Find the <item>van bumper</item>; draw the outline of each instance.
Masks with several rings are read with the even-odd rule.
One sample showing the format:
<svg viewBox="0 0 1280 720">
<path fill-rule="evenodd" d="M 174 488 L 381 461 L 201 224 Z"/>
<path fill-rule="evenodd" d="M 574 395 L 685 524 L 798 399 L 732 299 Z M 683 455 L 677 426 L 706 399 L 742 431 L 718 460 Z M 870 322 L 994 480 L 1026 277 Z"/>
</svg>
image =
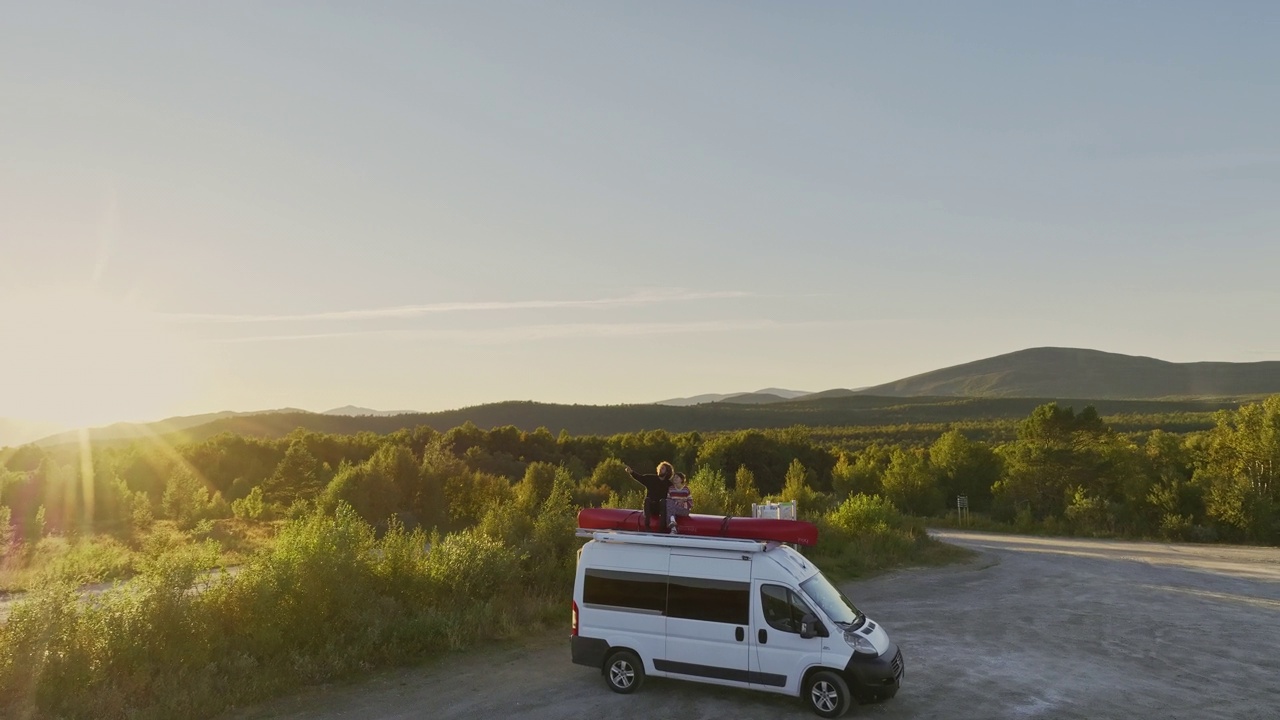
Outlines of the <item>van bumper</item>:
<svg viewBox="0 0 1280 720">
<path fill-rule="evenodd" d="M 602 669 L 606 654 L 610 647 L 606 640 L 579 636 L 572 636 L 571 641 L 571 654 L 573 663 Z"/>
<path fill-rule="evenodd" d="M 855 654 L 850 660 L 843 673 L 853 695 L 860 703 L 875 702 L 893 697 L 899 689 L 905 670 L 905 664 L 900 648 L 892 642 L 886 652 L 877 657 Z"/>
</svg>

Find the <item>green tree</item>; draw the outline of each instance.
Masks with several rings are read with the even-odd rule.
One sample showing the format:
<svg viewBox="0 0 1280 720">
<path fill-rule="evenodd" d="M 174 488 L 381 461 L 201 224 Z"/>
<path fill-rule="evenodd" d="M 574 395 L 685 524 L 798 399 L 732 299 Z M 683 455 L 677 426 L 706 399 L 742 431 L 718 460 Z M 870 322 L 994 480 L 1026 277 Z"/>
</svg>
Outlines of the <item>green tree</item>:
<svg viewBox="0 0 1280 720">
<path fill-rule="evenodd" d="M 1227 534 L 1253 542 L 1270 543 L 1280 541 L 1280 410 L 1280 396 L 1272 396 L 1261 403 L 1243 405 L 1234 412 L 1218 412 L 1215 427 L 1209 432 L 1207 445 L 1192 480 L 1205 490 L 1205 511 Z"/>
<path fill-rule="evenodd" d="M 498 504 L 511 503 L 514 499 L 514 491 L 508 480 L 503 477 L 480 472 L 470 472 L 446 479 L 444 490 L 450 520 L 454 528 L 465 528 L 473 526 L 481 520 L 490 508 Z"/>
<path fill-rule="evenodd" d="M 418 484 L 410 493 L 411 498 L 409 504 L 421 524 L 427 527 L 443 528 L 450 524 L 453 515 L 449 505 L 450 499 L 445 487 L 460 478 L 469 477 L 471 473 L 463 462 L 453 455 L 441 441 L 429 444 L 424 448 L 422 461 L 419 469 Z"/>
<path fill-rule="evenodd" d="M 5 505 L 0 505 L 0 557 L 3 557 L 9 551 L 14 539 L 14 530 L 11 521 L 11 509 Z"/>
<path fill-rule="evenodd" d="M 161 503 L 162 510 L 165 516 L 174 521 L 179 528 L 188 529 L 194 526 L 202 517 L 208 505 L 209 499 L 208 491 L 203 484 L 186 465 L 178 465 L 173 471 L 165 488 Z"/>
<path fill-rule="evenodd" d="M 760 503 L 761 497 L 754 475 L 746 466 L 742 465 L 738 469 L 735 475 L 734 486 L 731 493 L 729 509 L 732 515 L 750 516 L 754 504 Z"/>
<path fill-rule="evenodd" d="M 264 496 L 267 502 L 286 506 L 297 500 L 311 500 L 318 496 L 327 484 L 329 474 L 322 463 L 309 449 L 304 439 L 296 438 L 290 444 L 283 458 L 272 474 L 263 484 Z"/>
<path fill-rule="evenodd" d="M 950 507 L 958 495 L 968 496 L 970 508 L 984 512 L 990 507 L 992 486 L 1000 479 L 1001 469 L 999 458 L 988 445 L 968 440 L 959 430 L 954 429 L 942 435 L 928 450 L 928 460 L 936 473 L 945 504 Z"/>
<path fill-rule="evenodd" d="M 907 450 L 895 448 L 892 454 L 890 464 L 883 477 L 882 481 L 885 497 L 908 514 L 929 515 L 938 511 L 942 506 L 941 496 L 934 473 L 930 468 L 922 450 L 917 449 Z"/>
<path fill-rule="evenodd" d="M 817 515 L 824 511 L 826 506 L 825 497 L 814 489 L 811 483 L 812 473 L 806 469 L 799 459 L 795 459 L 791 463 L 785 476 L 783 487 L 778 497 L 783 502 L 796 502 L 798 515 L 809 517 Z"/>
<path fill-rule="evenodd" d="M 842 453 L 832 471 L 832 484 L 833 490 L 838 498 L 846 498 L 860 493 L 869 495 L 880 494 L 882 490 L 881 480 L 890 463 L 892 456 L 892 448 L 880 443 L 873 443 L 853 456 L 851 461 L 848 455 Z"/>
<path fill-rule="evenodd" d="M 698 454 L 697 467 L 715 469 L 727 474 L 744 465 L 753 472 L 761 493 L 771 495 L 780 491 L 792 461 L 797 460 L 814 471 L 813 486 L 817 489 L 827 489 L 836 459 L 831 452 L 811 440 L 808 428 L 791 428 L 784 430 L 750 430 L 714 436 L 705 440 Z"/>
<path fill-rule="evenodd" d="M 1133 468 L 1116 473 L 1102 471 L 1113 465 L 1128 465 L 1116 461 L 1124 455 L 1090 407 L 1078 419 L 1071 407 L 1063 408 L 1053 402 L 1037 407 L 1019 429 L 1017 440 L 997 450 L 1004 467 L 1003 475 L 993 488 L 996 514 L 1011 517 L 1015 509 L 1027 512 L 1034 519 L 1063 516 L 1069 495 L 1069 489 L 1079 487 L 1094 491 L 1095 495 L 1109 497 L 1114 493 L 1118 477 Z"/>
<path fill-rule="evenodd" d="M 267 515 L 267 507 L 263 497 L 262 487 L 255 487 L 243 498 L 231 502 L 234 517 L 255 521 L 265 519 Z"/>
<path fill-rule="evenodd" d="M 44 505 L 40 505 L 37 510 L 32 521 L 27 525 L 25 541 L 30 544 L 34 544 L 43 538 L 46 533 L 46 510 Z"/>
<path fill-rule="evenodd" d="M 522 479 L 515 489 L 517 502 L 528 512 L 532 512 L 546 501 L 553 489 L 558 476 L 558 468 L 550 463 L 542 462 L 535 462 L 529 464 Z"/>
<path fill-rule="evenodd" d="M 694 506 L 699 514 L 726 515 L 730 512 L 731 500 L 724 474 L 719 470 L 708 468 L 701 468 L 688 479 L 691 496 Z"/>
<path fill-rule="evenodd" d="M 634 490 L 635 483 L 625 469 L 626 465 L 620 460 L 613 457 L 603 459 L 597 464 L 591 474 L 591 484 L 596 486 L 603 485 L 613 492 L 621 494 Z"/>
</svg>

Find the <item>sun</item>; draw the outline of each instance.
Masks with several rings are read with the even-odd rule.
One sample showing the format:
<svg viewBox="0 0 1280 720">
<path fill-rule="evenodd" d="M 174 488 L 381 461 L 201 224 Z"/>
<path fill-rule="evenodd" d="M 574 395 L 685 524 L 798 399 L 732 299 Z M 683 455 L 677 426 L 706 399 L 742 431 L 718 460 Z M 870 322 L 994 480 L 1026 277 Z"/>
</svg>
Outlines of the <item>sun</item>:
<svg viewBox="0 0 1280 720">
<path fill-rule="evenodd" d="M 181 342 L 156 314 L 127 302 L 88 291 L 59 289 L 6 298 L 0 308 L 0 416 L 26 420 L 58 423 L 71 427 L 84 427 L 126 420 L 153 420 L 172 415 L 191 385 L 191 365 Z"/>
</svg>

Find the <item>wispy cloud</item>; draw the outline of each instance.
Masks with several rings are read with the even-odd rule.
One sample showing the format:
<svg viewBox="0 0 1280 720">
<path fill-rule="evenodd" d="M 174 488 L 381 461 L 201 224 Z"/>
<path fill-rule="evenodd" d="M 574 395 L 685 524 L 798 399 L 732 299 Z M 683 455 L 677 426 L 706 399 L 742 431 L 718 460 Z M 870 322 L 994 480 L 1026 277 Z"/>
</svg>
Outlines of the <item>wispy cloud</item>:
<svg viewBox="0 0 1280 720">
<path fill-rule="evenodd" d="M 554 339 L 585 338 L 611 338 L 772 330 L 802 326 L 808 327 L 838 324 L 819 321 L 806 321 L 798 323 L 784 323 L 768 320 L 752 321 L 714 321 L 675 323 L 575 323 L 517 326 L 495 328 L 460 330 L 382 330 L 322 333 L 261 335 L 211 340 L 216 343 L 241 343 L 309 341 L 355 337 L 396 336 L 471 344 L 497 344 Z"/>
<path fill-rule="evenodd" d="M 674 302 L 683 302 L 751 297 L 751 293 L 736 291 L 702 292 L 674 290 L 670 291 L 652 291 L 617 297 L 570 300 L 537 300 L 440 303 L 295 314 L 168 314 L 161 316 L 170 321 L 188 323 L 222 323 L 231 324 L 350 321 L 386 319 L 405 319 L 437 314 L 494 311 L 622 307 Z M 312 337 L 335 336 L 330 334 L 298 337 Z"/>
</svg>

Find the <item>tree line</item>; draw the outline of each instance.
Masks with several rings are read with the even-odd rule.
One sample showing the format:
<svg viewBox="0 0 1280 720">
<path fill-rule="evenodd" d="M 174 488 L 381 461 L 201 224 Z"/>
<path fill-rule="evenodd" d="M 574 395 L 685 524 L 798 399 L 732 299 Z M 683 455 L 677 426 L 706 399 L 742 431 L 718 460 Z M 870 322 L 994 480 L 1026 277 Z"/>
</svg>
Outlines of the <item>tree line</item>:
<svg viewBox="0 0 1280 720">
<path fill-rule="evenodd" d="M 1274 481 L 1280 461 L 1280 396 L 1215 413 L 1209 428 L 1182 433 L 1154 430 L 1132 433 L 1132 418 L 1106 422 L 1091 405 L 1080 410 L 1046 402 L 996 436 L 974 423 L 933 426 L 931 435 L 851 443 L 839 428 L 802 427 L 709 433 L 656 430 L 601 436 L 500 427 L 484 430 L 469 422 L 443 432 L 424 426 L 387 433 L 330 434 L 298 429 L 275 440 L 230 433 L 174 446 L 154 439 L 81 448 L 25 446 L 8 452 L 0 467 L 0 541 L 17 542 L 53 533 L 132 532 L 164 517 L 184 527 L 225 516 L 264 521 L 348 502 L 368 522 L 384 525 L 393 514 L 406 524 L 445 531 L 475 526 L 493 506 L 536 508 L 559 482 L 578 507 L 633 502 L 637 487 L 622 468 L 649 468 L 666 459 L 691 475 L 697 512 L 749 512 L 749 503 L 764 498 L 803 499 L 802 508 L 821 512 L 856 494 L 879 495 L 910 515 L 935 516 L 954 506 L 956 495 L 966 495 L 973 509 L 998 521 L 1064 532 L 1182 539 L 1280 543 L 1280 485 Z"/>
</svg>

